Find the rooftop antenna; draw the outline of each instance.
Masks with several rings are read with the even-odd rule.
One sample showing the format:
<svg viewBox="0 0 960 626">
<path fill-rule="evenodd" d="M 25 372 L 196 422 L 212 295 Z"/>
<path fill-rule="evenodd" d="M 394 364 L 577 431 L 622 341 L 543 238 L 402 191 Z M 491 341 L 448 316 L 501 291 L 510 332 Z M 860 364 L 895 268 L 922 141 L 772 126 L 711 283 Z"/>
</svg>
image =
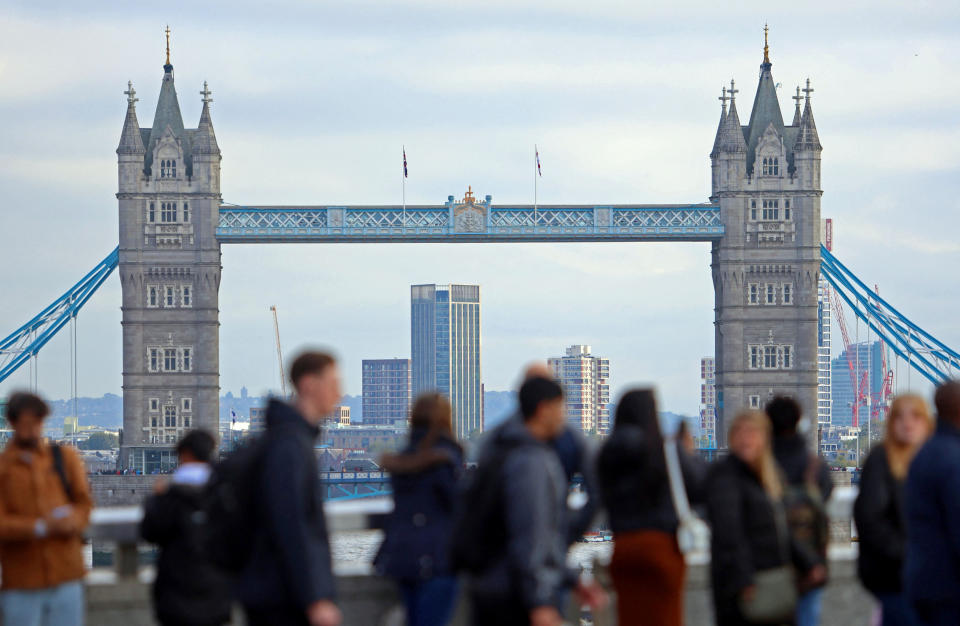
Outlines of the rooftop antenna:
<svg viewBox="0 0 960 626">
<path fill-rule="evenodd" d="M 277 312 L 277 307 L 274 305 L 270 305 L 270 311 L 272 312 L 274 325 L 276 345 L 277 351 L 281 385 L 282 396 L 287 399 L 287 393 L 284 374 L 283 363 L 280 339 Z"/>
</svg>

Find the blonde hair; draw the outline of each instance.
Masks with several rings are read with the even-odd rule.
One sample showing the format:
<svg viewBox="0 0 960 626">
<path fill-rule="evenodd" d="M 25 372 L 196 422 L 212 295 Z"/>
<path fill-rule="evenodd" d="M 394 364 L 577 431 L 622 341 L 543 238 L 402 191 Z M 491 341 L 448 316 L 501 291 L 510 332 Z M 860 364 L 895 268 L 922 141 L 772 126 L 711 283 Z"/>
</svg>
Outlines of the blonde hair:
<svg viewBox="0 0 960 626">
<path fill-rule="evenodd" d="M 890 470 L 894 477 L 900 480 L 905 478 L 912 459 L 921 444 L 913 445 L 897 441 L 893 435 L 894 424 L 902 417 L 905 410 L 905 405 L 914 404 L 925 419 L 927 426 L 927 438 L 934 431 L 934 421 L 929 407 L 923 397 L 917 394 L 907 393 L 899 395 L 894 398 L 887 415 L 883 445 L 885 449 Z"/>
<path fill-rule="evenodd" d="M 769 419 L 764 412 L 757 410 L 745 410 L 737 414 L 731 424 L 729 431 L 728 442 L 732 442 L 741 428 L 745 426 L 750 426 L 761 430 L 764 436 L 764 446 L 759 459 L 750 466 L 757 476 L 766 492 L 771 499 L 776 501 L 781 499 L 783 494 L 783 484 L 772 449 L 772 427 Z"/>
</svg>

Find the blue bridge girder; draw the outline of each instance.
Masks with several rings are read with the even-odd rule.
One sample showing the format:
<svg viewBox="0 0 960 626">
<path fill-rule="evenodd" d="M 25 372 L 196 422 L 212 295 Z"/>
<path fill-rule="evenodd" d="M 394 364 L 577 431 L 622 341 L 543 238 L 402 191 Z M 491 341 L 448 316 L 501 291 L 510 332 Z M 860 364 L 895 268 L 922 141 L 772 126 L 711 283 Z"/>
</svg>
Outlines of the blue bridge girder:
<svg viewBox="0 0 960 626">
<path fill-rule="evenodd" d="M 489 201 L 462 203 L 455 202 L 451 199 L 444 205 L 372 206 L 241 206 L 225 204 L 221 206 L 216 237 L 222 243 L 458 242 L 617 241 L 712 241 L 720 239 L 724 233 L 719 206 L 710 204 L 644 205 L 492 205 Z"/>
<path fill-rule="evenodd" d="M 80 310 L 118 265 L 119 249 L 116 248 L 79 281 L 30 320 L 0 341 L 0 382 L 2 382 L 39 352 Z"/>
<path fill-rule="evenodd" d="M 330 500 L 344 500 L 384 496 L 392 494 L 389 472 L 370 471 L 368 472 L 320 472 L 319 476 L 325 499 Z"/>
</svg>

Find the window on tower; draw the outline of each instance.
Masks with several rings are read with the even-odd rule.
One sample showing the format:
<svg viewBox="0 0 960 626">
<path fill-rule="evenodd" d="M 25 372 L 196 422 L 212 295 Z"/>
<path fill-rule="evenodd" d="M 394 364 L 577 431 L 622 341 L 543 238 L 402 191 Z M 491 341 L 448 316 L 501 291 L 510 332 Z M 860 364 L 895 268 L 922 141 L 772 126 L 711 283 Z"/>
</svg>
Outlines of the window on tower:
<svg viewBox="0 0 960 626">
<path fill-rule="evenodd" d="M 163 367 L 164 371 L 176 371 L 177 367 L 176 349 L 164 349 L 163 363 Z"/>
<path fill-rule="evenodd" d="M 161 223 L 171 223 L 176 222 L 176 216 L 177 212 L 176 203 L 172 202 L 163 202 L 161 205 Z"/>
<path fill-rule="evenodd" d="M 155 222 L 155 203 L 150 201 L 148 211 L 148 222 L 153 223 Z"/>
<path fill-rule="evenodd" d="M 188 203 L 184 202 L 183 205 L 183 222 L 189 222 L 190 220 L 189 208 Z"/>
</svg>

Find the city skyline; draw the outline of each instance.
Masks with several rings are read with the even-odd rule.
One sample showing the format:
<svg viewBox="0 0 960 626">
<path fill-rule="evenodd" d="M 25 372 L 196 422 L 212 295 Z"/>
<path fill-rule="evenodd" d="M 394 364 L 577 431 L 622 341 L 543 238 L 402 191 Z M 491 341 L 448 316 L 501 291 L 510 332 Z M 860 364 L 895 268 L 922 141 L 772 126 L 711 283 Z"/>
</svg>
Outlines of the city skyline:
<svg viewBox="0 0 960 626">
<path fill-rule="evenodd" d="M 300 84 L 291 73 L 260 71 L 261 82 L 242 79 L 237 68 L 271 69 L 291 51 L 247 22 L 232 23 L 250 42 L 249 50 L 208 46 L 208 35 L 181 8 L 144 12 L 98 25 L 97 10 L 67 26 L 53 24 L 45 13 L 26 6 L 5 10 L 6 77 L 11 88 L 1 102 L 22 124 L 4 130 L 2 183 L 11 206 L 36 209 L 7 213 L 10 228 L 42 231 L 36 238 L 15 237 L 0 252 L 0 261 L 11 267 L 31 263 L 4 284 L 18 298 L 0 312 L 1 326 L 13 329 L 77 278 L 71 269 L 100 258 L 115 244 L 113 151 L 118 138 L 126 79 L 134 80 L 147 111 L 153 110 L 162 70 L 160 26 L 168 19 L 173 23 L 173 54 L 186 119 L 196 119 L 202 80 L 210 79 L 218 137 L 229 147 L 223 163 L 227 201 L 250 202 L 282 195 L 292 201 L 397 202 L 400 137 L 413 134 L 407 199 L 434 203 L 471 185 L 499 200 L 527 200 L 532 140 L 538 136 L 544 169 L 540 197 L 600 201 L 705 197 L 719 76 L 750 77 L 759 59 L 760 24 L 746 19 L 747 11 L 729 17 L 703 7 L 716 23 L 708 30 L 691 23 L 679 39 L 606 28 L 612 14 L 602 7 L 591 9 L 593 21 L 577 34 L 563 26 L 577 8 L 548 10 L 528 46 L 514 43 L 487 61 L 427 62 L 428 49 L 411 45 L 403 65 L 419 67 L 427 79 L 379 80 L 398 68 L 391 60 L 397 39 L 371 51 L 371 58 L 343 56 L 344 73 L 330 72 L 322 90 Z M 279 387 L 266 307 L 278 303 L 285 351 L 313 342 L 332 345 L 352 373 L 364 353 L 401 353 L 404 336 L 385 325 L 375 333 L 360 333 L 361 327 L 398 296 L 351 293 L 350 306 L 329 307 L 328 300 L 358 283 L 381 290 L 395 279 L 410 284 L 442 257 L 446 276 L 499 287 L 497 297 L 489 289 L 485 333 L 488 386 L 510 390 L 525 361 L 587 337 L 620 365 L 612 385 L 614 397 L 632 382 L 656 381 L 667 406 L 689 414 L 696 412 L 694 359 L 713 351 L 706 246 L 566 244 L 561 246 L 416 246 L 227 248 L 222 296 L 222 388 L 236 388 L 242 379 L 258 390 Z M 955 203 L 956 123 L 947 116 L 957 88 L 936 79 L 957 49 L 939 20 L 899 20 L 895 39 L 879 24 L 887 9 L 882 6 L 855 32 L 843 26 L 844 9 L 824 5 L 825 16 L 812 23 L 802 12 L 770 16 L 773 60 L 785 90 L 809 72 L 817 89 L 818 125 L 825 142 L 824 216 L 839 217 L 844 262 L 879 280 L 885 297 L 911 305 L 904 310 L 954 344 L 960 329 L 936 301 L 936 278 L 921 268 L 960 260 L 957 244 L 929 235 L 950 230 L 939 223 Z M 80 316 L 81 396 L 120 390 L 119 282 L 113 277 Z M 477 31 L 502 39 L 510 28 L 475 6 L 434 16 L 452 42 Z M 406 125 L 372 105 L 350 116 L 327 92 L 361 95 L 374 84 L 405 96 Z M 51 397 L 66 397 L 65 341 L 58 336 L 40 356 L 40 387 Z M 98 33 L 96 45 L 85 45 L 82 60 L 51 56 L 50 39 L 71 42 L 76 30 Z M 312 32 L 308 50 L 337 45 L 363 51 L 370 24 L 317 40 Z M 564 311 L 563 285 L 604 294 L 586 306 L 603 324 L 590 322 L 582 311 Z M 620 17 L 626 24 L 682 24 L 678 13 L 649 13 L 637 8 Z M 555 44 L 567 40 L 604 42 L 581 60 L 569 59 Z M 572 81 L 590 87 L 591 99 L 563 104 L 551 95 L 566 93 Z M 878 83 L 902 85 L 878 106 L 861 98 Z M 501 131 L 490 125 L 527 98 L 537 115 L 520 108 Z M 909 252 L 892 261 L 885 245 L 894 232 L 900 233 L 896 248 Z M 281 108 L 274 92 L 296 88 L 297 98 Z M 843 31 L 842 54 L 823 52 L 823 41 L 835 41 Z M 880 120 L 888 125 L 880 147 L 871 130 Z M 22 372 L 3 385 L 2 392 L 26 383 Z M 359 393 L 358 374 L 348 374 L 347 391 Z M 478 99 L 475 86 L 492 76 L 496 79 Z M 427 105 L 437 93 L 447 93 L 440 109 Z M 869 75 L 861 71 L 867 59 L 881 61 Z M 289 38 L 301 45 L 307 34 L 294 28 Z M 905 223 L 897 212 L 908 205 L 913 219 Z M 534 76 L 534 98 L 520 86 Z M 497 106 L 486 116 L 477 100 Z M 536 62 L 533 48 L 549 52 Z M 514 73 L 499 73 L 508 60 Z"/>
</svg>

